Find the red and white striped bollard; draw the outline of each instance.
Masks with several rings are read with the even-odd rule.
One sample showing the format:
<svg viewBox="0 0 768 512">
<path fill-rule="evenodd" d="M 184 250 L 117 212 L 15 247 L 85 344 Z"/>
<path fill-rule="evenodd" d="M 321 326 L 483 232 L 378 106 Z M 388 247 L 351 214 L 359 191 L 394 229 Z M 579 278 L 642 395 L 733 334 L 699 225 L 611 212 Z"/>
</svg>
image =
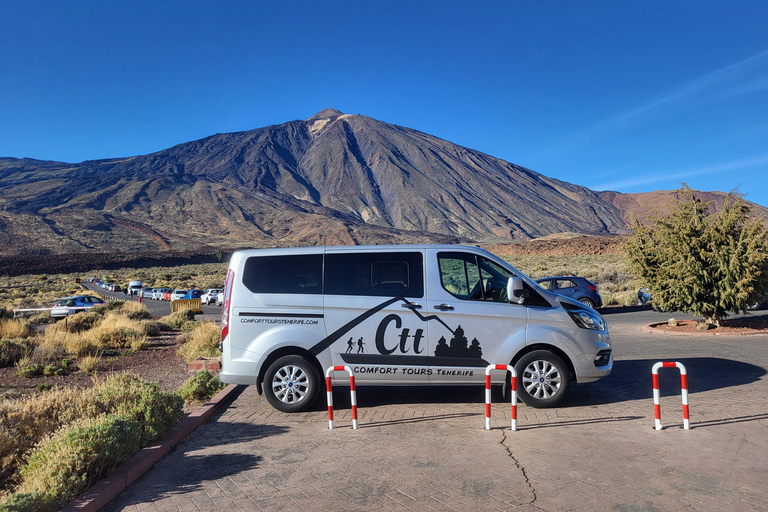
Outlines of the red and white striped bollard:
<svg viewBox="0 0 768 512">
<path fill-rule="evenodd" d="M 512 375 L 511 384 L 511 431 L 517 431 L 517 413 L 516 409 L 517 405 L 516 382 L 517 375 L 514 366 L 509 365 L 491 364 L 486 368 L 485 375 L 485 388 L 486 406 L 485 429 L 490 431 L 491 405 L 491 381 L 490 372 L 493 370 L 499 370 L 510 371 Z"/>
<path fill-rule="evenodd" d="M 653 394 L 655 414 L 655 430 L 662 430 L 661 420 L 659 382 L 658 379 L 658 370 L 663 367 L 676 367 L 680 370 L 681 378 L 681 390 L 683 409 L 684 425 L 684 429 L 690 429 L 688 397 L 687 372 L 686 368 L 681 362 L 658 362 L 652 367 L 653 390 Z"/>
<path fill-rule="evenodd" d="M 333 429 L 333 402 L 331 382 L 331 372 L 336 371 L 345 371 L 349 373 L 350 377 L 350 382 L 351 404 L 353 419 L 353 429 L 357 429 L 358 427 L 356 393 L 354 372 L 350 366 L 331 366 L 326 371 L 326 377 L 327 397 L 329 420 L 329 429 Z"/>
</svg>

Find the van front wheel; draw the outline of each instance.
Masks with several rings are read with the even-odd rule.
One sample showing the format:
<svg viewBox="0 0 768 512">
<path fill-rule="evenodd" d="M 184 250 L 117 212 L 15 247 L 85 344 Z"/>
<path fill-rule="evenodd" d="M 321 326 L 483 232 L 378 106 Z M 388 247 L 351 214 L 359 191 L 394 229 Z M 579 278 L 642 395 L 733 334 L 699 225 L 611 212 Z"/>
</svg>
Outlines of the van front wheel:
<svg viewBox="0 0 768 512">
<path fill-rule="evenodd" d="M 314 365 L 301 356 L 294 355 L 280 357 L 269 366 L 264 376 L 264 391 L 267 399 L 272 406 L 283 412 L 298 412 L 308 409 L 314 401 L 319 392 L 320 378 Z"/>
<path fill-rule="evenodd" d="M 562 359 L 552 352 L 545 350 L 535 350 L 522 357 L 516 364 L 517 378 L 517 394 L 527 404 L 533 407 L 540 408 L 554 407 L 562 400 L 569 386 L 570 378 L 569 369 Z"/>
</svg>

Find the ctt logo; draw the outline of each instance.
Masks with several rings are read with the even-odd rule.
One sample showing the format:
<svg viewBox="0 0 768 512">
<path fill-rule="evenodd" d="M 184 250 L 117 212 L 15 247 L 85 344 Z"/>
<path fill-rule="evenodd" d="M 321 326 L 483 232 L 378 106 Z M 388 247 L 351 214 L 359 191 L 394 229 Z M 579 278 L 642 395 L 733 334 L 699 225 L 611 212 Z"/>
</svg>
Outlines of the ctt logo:
<svg viewBox="0 0 768 512">
<path fill-rule="evenodd" d="M 402 328 L 402 320 L 397 314 L 390 314 L 381 321 L 377 329 L 375 339 L 375 343 L 377 351 L 384 355 L 389 355 L 399 350 L 399 352 L 405 354 L 411 352 L 411 347 L 409 343 L 409 338 L 412 338 L 412 348 L 414 353 L 419 354 L 423 352 L 423 347 L 420 345 L 424 337 L 424 329 L 416 329 L 415 334 L 410 334 L 410 328 Z M 389 346 L 384 342 L 387 335 L 388 329 L 395 333 L 395 339 L 399 339 L 399 343 L 392 344 Z M 397 329 L 399 329 L 399 335 L 397 335 Z"/>
</svg>

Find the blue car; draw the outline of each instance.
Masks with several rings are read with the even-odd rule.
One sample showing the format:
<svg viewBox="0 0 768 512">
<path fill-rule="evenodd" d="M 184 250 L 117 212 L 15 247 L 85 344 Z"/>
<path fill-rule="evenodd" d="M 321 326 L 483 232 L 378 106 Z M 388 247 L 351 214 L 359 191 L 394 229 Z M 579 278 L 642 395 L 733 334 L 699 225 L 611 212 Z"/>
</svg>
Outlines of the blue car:
<svg viewBox="0 0 768 512">
<path fill-rule="evenodd" d="M 539 279 L 536 281 L 541 287 L 558 294 L 572 298 L 592 308 L 602 307 L 602 299 L 598 292 L 597 286 L 586 278 L 575 276 L 558 276 Z"/>
<path fill-rule="evenodd" d="M 203 290 L 195 289 L 191 290 L 189 290 L 183 298 L 184 299 L 199 299 L 204 294 Z"/>
</svg>

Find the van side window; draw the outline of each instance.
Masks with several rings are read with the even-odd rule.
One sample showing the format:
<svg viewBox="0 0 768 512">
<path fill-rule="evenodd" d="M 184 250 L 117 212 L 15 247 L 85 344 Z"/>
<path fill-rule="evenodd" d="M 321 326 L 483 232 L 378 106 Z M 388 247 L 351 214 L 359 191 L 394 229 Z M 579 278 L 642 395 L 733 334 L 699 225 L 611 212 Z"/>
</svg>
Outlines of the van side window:
<svg viewBox="0 0 768 512">
<path fill-rule="evenodd" d="M 506 269 L 483 257 L 465 253 L 439 253 L 438 258 L 442 286 L 450 293 L 460 299 L 467 300 L 481 300 L 497 302 L 507 302 L 506 289 L 508 279 L 512 274 Z"/>
<path fill-rule="evenodd" d="M 424 297 L 423 257 L 421 252 L 396 253 L 369 253 L 327 254 L 325 258 L 325 294 L 330 295 L 406 297 L 419 298 Z"/>
<path fill-rule="evenodd" d="M 442 286 L 450 293 L 460 299 L 471 300 L 482 300 L 482 290 L 479 271 L 477 265 L 476 259 L 473 254 L 461 253 L 439 253 L 438 260 Z"/>
<path fill-rule="evenodd" d="M 245 287 L 253 293 L 311 294 L 322 294 L 322 278 L 323 258 L 322 254 L 313 254 L 311 255 L 293 255 L 250 257 L 245 261 L 242 281 Z"/>
</svg>

